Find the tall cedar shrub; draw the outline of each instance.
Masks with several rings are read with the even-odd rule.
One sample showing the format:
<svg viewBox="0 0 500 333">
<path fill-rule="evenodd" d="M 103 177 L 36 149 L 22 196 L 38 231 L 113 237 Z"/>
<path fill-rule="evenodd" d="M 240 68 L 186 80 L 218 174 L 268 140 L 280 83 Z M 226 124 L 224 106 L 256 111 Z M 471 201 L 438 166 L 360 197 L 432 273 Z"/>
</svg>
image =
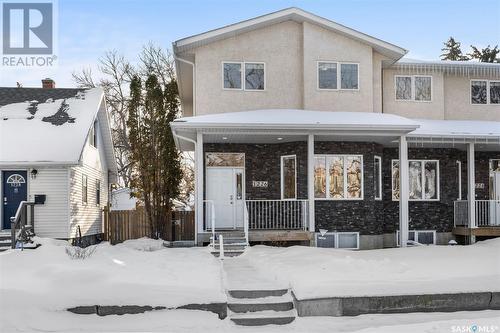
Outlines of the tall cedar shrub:
<svg viewBox="0 0 500 333">
<path fill-rule="evenodd" d="M 139 198 L 143 201 L 147 217 L 151 226 L 151 238 L 165 237 L 168 218 L 172 207 L 171 201 L 180 195 L 179 187 L 182 176 L 179 154 L 175 146 L 170 127 L 170 122 L 174 120 L 179 110 L 179 104 L 177 82 L 173 79 L 162 86 L 155 75 L 149 75 L 144 85 L 138 75 L 132 78 L 130 86 L 130 100 L 128 106 L 128 119 L 127 123 L 131 148 L 131 162 L 133 166 L 133 174 L 131 178 L 131 187 Z"/>
</svg>

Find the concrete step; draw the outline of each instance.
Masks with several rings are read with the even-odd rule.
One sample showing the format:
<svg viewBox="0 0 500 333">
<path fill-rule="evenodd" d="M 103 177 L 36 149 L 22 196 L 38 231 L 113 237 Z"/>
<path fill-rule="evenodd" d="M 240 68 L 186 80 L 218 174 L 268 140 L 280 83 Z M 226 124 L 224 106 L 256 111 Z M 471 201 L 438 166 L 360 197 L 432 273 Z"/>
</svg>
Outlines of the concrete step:
<svg viewBox="0 0 500 333">
<path fill-rule="evenodd" d="M 282 296 L 288 293 L 288 289 L 277 289 L 273 290 L 229 290 L 228 292 L 230 296 L 234 298 L 245 299 L 249 299 L 262 298 L 271 297 Z"/>
<path fill-rule="evenodd" d="M 224 241 L 224 250 L 239 249 L 245 249 L 247 245 L 246 243 L 225 243 Z M 219 243 L 215 243 L 212 247 L 216 249 L 217 250 L 219 250 L 220 246 L 220 244 Z"/>
<path fill-rule="evenodd" d="M 238 256 L 244 253 L 244 250 L 234 250 L 226 251 L 225 249 L 224 254 L 224 256 L 227 257 L 233 257 Z M 211 251 L 211 252 L 215 257 L 219 257 L 220 256 L 220 252 L 218 250 L 216 251 Z"/>
<path fill-rule="evenodd" d="M 255 312 L 268 311 L 288 311 L 294 309 L 294 305 L 291 301 L 289 302 L 265 303 L 228 303 L 228 307 L 232 312 L 239 313 Z"/>
<path fill-rule="evenodd" d="M 296 313 L 295 310 L 291 310 L 287 311 L 263 311 L 244 313 L 230 313 L 230 318 L 235 324 L 245 326 L 261 326 L 274 324 L 275 325 L 283 325 L 288 324 L 294 321 L 296 317 Z"/>
<path fill-rule="evenodd" d="M 224 244 L 237 243 L 246 243 L 246 238 L 244 237 L 225 237 L 224 235 L 223 240 Z M 218 237 L 216 240 L 216 243 L 218 243 L 220 239 Z M 210 242 L 212 242 L 212 236 L 210 239 Z"/>
</svg>

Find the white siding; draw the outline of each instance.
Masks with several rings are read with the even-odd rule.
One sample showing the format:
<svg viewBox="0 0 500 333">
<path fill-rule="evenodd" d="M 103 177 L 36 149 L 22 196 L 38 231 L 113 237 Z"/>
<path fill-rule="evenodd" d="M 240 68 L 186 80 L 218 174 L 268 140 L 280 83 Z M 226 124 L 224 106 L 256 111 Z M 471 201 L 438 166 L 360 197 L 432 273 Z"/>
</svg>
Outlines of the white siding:
<svg viewBox="0 0 500 333">
<path fill-rule="evenodd" d="M 70 202 L 71 222 L 69 228 L 69 237 L 73 238 L 77 236 L 78 225 L 83 236 L 102 233 L 102 211 L 108 201 L 108 172 L 104 153 L 102 136 L 98 127 L 97 148 L 90 146 L 87 140 L 82 156 L 82 165 L 70 168 Z M 84 204 L 82 198 L 82 175 L 86 175 L 88 191 L 87 196 L 87 203 Z M 101 203 L 97 206 L 96 189 L 96 180 L 100 180 L 101 184 Z"/>
<path fill-rule="evenodd" d="M 44 168 L 38 167 L 28 168 L 24 167 L 20 168 L 13 167 L 9 167 L 9 170 L 27 170 L 28 176 L 28 200 L 33 201 L 35 194 L 45 194 L 46 198 L 45 205 L 35 205 L 35 232 L 37 236 L 56 238 L 68 238 L 68 222 L 69 218 L 68 211 L 68 169 L 63 167 L 51 167 Z M 33 168 L 38 171 L 35 179 L 31 179 L 30 172 Z"/>
</svg>

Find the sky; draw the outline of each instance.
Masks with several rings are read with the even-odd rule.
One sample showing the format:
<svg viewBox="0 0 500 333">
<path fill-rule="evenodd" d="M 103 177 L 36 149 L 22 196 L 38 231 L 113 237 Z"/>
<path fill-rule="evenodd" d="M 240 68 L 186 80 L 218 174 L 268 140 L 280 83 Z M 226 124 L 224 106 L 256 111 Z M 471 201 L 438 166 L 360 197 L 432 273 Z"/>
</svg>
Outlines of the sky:
<svg viewBox="0 0 500 333">
<path fill-rule="evenodd" d="M 57 14 L 58 65 L 53 68 L 10 68 L 0 67 L 0 86 L 15 86 L 18 81 L 25 87 L 40 87 L 42 78 L 49 77 L 55 80 L 57 87 L 75 87 L 71 74 L 88 67 L 98 74 L 98 60 L 106 51 L 116 50 L 134 63 L 143 45 L 152 42 L 165 48 L 171 48 L 172 42 L 178 39 L 282 9 L 294 6 L 305 10 L 402 47 L 410 51 L 407 57 L 425 60 L 438 60 L 441 53 L 442 43 L 451 36 L 462 43 L 462 50 L 468 53 L 470 44 L 482 47 L 500 44 L 500 0 L 302 0 L 249 0 L 243 1 L 226 0 L 57 0 Z"/>
</svg>

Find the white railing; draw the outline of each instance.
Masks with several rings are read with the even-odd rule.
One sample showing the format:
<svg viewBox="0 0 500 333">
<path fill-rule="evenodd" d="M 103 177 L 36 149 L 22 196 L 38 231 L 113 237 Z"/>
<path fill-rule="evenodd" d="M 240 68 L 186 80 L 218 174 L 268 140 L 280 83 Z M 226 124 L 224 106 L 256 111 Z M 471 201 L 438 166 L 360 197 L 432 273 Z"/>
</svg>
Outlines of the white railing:
<svg viewBox="0 0 500 333">
<path fill-rule="evenodd" d="M 213 200 L 204 200 L 205 206 L 204 204 L 205 216 L 206 226 L 205 230 L 211 229 L 212 237 L 212 241 L 214 245 L 215 243 L 215 209 Z"/>
<path fill-rule="evenodd" d="M 305 230 L 308 224 L 308 200 L 245 200 L 245 205 L 247 209 L 248 224 L 248 228 L 254 230 Z"/>
<path fill-rule="evenodd" d="M 500 226 L 500 200 L 475 200 L 475 223 L 477 227 L 486 226 Z M 468 226 L 469 222 L 468 201 L 464 200 L 454 201 L 454 220 L 455 226 Z"/>
</svg>

